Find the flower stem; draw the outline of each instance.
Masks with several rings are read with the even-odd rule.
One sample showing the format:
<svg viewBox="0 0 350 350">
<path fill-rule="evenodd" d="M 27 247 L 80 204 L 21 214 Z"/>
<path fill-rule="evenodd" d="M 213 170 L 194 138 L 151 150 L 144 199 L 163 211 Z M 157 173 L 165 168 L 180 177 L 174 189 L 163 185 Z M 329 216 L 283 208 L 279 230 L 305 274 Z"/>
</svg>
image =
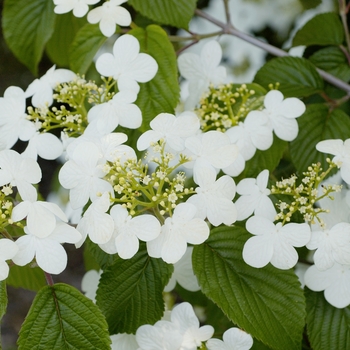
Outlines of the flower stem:
<svg viewBox="0 0 350 350">
<path fill-rule="evenodd" d="M 53 280 L 52 275 L 44 271 L 46 281 L 48 285 L 52 286 L 54 285 L 54 281 Z"/>
</svg>

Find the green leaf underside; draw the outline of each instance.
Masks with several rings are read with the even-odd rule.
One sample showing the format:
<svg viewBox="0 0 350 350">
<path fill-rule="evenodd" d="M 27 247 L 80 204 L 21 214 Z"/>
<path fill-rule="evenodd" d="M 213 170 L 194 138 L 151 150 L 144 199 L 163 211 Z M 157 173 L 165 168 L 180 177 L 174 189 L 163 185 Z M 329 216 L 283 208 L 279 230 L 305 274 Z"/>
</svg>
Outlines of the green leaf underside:
<svg viewBox="0 0 350 350">
<path fill-rule="evenodd" d="M 343 52 L 337 47 L 326 47 L 314 53 L 309 59 L 314 65 L 323 70 L 329 73 L 346 82 L 350 81 L 350 69 L 349 64 Z"/>
<path fill-rule="evenodd" d="M 6 0 L 4 3 L 3 18 L 3 33 L 8 46 L 21 63 L 25 64 L 35 75 L 38 73 L 38 64 L 40 61 L 46 44 L 54 30 L 55 20 L 56 16 L 53 10 L 54 6 L 53 1 L 41 0 Z"/>
<path fill-rule="evenodd" d="M 338 15 L 334 12 L 325 13 L 319 14 L 314 17 L 303 26 L 295 35 L 293 39 L 293 46 L 298 46 L 303 45 L 307 46 L 316 45 L 341 45 L 344 40 L 344 30 L 340 19 Z"/>
<path fill-rule="evenodd" d="M 43 270 L 38 267 L 30 267 L 30 265 L 22 266 L 12 265 L 10 269 L 9 277 L 7 279 L 7 284 L 17 288 L 23 288 L 34 291 L 38 291 L 46 285 L 46 281 Z"/>
<path fill-rule="evenodd" d="M 155 22 L 169 25 L 181 28 L 187 29 L 189 22 L 193 16 L 196 5 L 197 0 L 129 0 L 128 3 L 132 5 L 138 12 L 147 17 L 155 21 Z"/>
<path fill-rule="evenodd" d="M 173 271 L 173 265 L 166 264 L 163 260 L 150 258 L 147 253 L 144 243 L 141 249 L 133 258 L 126 260 L 120 258 L 112 265 L 106 268 L 101 277 L 97 294 L 97 304 L 100 308 L 105 316 L 109 326 L 109 330 L 111 334 L 122 333 L 135 333 L 138 327 L 144 324 L 153 324 L 162 317 L 164 310 L 164 304 L 162 294 L 165 286 L 169 280 Z"/>
<path fill-rule="evenodd" d="M 306 288 L 305 287 L 306 305 L 307 316 L 306 318 L 308 335 L 313 350 L 336 349 L 350 349 L 350 307 L 339 309 L 332 306 L 325 300 L 323 292 L 314 292 Z"/>
<path fill-rule="evenodd" d="M 69 48 L 69 58 L 70 68 L 75 72 L 81 74 L 85 74 L 90 66 L 98 50 L 107 39 L 101 32 L 98 24 L 94 24 L 86 23 L 77 33 L 74 39 Z"/>
<path fill-rule="evenodd" d="M 319 152 L 316 149 L 316 144 L 320 141 L 330 139 L 341 139 L 346 140 L 350 134 L 350 119 L 348 115 L 340 109 L 336 109 L 331 112 L 329 111 L 328 107 L 322 104 L 313 104 L 307 106 L 306 111 L 298 120 L 299 129 L 299 133 L 296 139 L 290 143 L 290 152 L 293 163 L 299 172 L 306 171 L 308 166 L 309 166 L 313 163 L 321 162 L 323 169 L 329 168 L 326 161 L 328 157 L 332 158 L 334 156 Z"/>
<path fill-rule="evenodd" d="M 324 86 L 323 81 L 313 64 L 303 58 L 295 57 L 281 57 L 272 59 L 265 64 L 255 75 L 254 82 L 268 88 L 269 84 L 274 84 L 279 83 L 279 90 L 283 93 L 285 97 L 305 97 L 322 91 Z"/>
<path fill-rule="evenodd" d="M 40 290 L 35 298 L 21 329 L 18 342 L 19 350 L 25 350 L 48 349 L 52 350 L 73 349 L 110 349 L 110 338 L 108 332 L 108 326 L 102 314 L 97 306 L 73 287 L 62 283 L 51 286 L 47 286 Z"/>
<path fill-rule="evenodd" d="M 158 62 L 158 71 L 155 77 L 149 83 L 140 83 L 140 91 L 136 103 L 142 111 L 143 121 L 141 129 L 143 132 L 149 129 L 149 122 L 161 113 L 174 113 L 174 110 L 179 100 L 180 91 L 178 81 L 177 61 L 174 49 L 167 36 L 166 32 L 160 27 L 156 25 L 149 25 L 146 29 L 138 28 L 130 31 L 129 33 L 135 36 L 140 41 L 140 51 L 150 55 Z"/>
<path fill-rule="evenodd" d="M 69 67 L 69 51 L 68 49 L 73 41 L 75 36 L 78 31 L 87 21 L 83 18 L 78 18 L 74 16 L 72 12 L 70 12 L 57 16 L 54 33 L 51 37 L 46 46 L 46 52 L 51 61 L 59 66 L 64 67 Z"/>
<path fill-rule="evenodd" d="M 199 280 L 203 292 L 219 306 L 229 318 L 240 327 L 273 349 L 300 349 L 305 313 L 305 300 L 298 279 L 292 270 L 279 270 L 269 265 L 261 269 L 256 269 L 249 266 L 242 260 L 242 251 L 244 243 L 251 236 L 244 228 L 236 227 L 222 227 L 213 230 L 208 240 L 201 245 L 194 247 L 193 258 L 194 271 Z"/>
</svg>

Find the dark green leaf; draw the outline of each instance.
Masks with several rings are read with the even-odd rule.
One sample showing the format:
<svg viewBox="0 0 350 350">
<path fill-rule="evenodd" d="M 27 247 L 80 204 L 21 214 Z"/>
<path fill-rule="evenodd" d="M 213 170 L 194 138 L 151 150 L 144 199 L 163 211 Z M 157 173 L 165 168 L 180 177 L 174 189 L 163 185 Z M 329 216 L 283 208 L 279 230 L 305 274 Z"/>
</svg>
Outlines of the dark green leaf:
<svg viewBox="0 0 350 350">
<path fill-rule="evenodd" d="M 133 258 L 126 260 L 120 258 L 112 265 L 106 268 L 102 274 L 97 292 L 97 304 L 104 314 L 109 326 L 109 330 L 111 334 L 120 333 L 134 333 L 141 324 L 153 324 L 160 319 L 164 311 L 164 304 L 162 294 L 164 288 L 171 276 L 173 269 L 173 265 L 166 264 L 163 260 L 159 259 L 150 258 L 147 253 L 144 243 L 141 249 Z"/>
<path fill-rule="evenodd" d="M 166 24 L 180 28 L 188 29 L 188 24 L 193 16 L 196 5 L 197 0 L 133 0 L 129 0 L 128 3 L 132 5 L 138 12 L 147 17 L 153 20 L 158 23 Z"/>
<path fill-rule="evenodd" d="M 31 350 L 48 349 L 52 350 L 73 349 L 110 349 L 110 340 L 107 323 L 98 307 L 90 300 L 73 287 L 62 283 L 51 286 L 47 286 L 40 290 L 34 300 L 20 331 L 18 340 L 19 350 Z"/>
<path fill-rule="evenodd" d="M 160 27 L 156 25 L 149 25 L 146 29 L 138 28 L 128 32 L 135 36 L 140 42 L 141 51 L 149 54 L 158 62 L 158 71 L 155 77 L 149 82 L 144 84 L 140 84 L 140 91 L 136 103 L 142 111 L 143 117 L 142 131 L 148 130 L 150 121 L 160 113 L 174 113 L 174 110 L 179 100 L 179 90 L 177 64 L 175 52 L 173 47 L 169 40 L 165 31 Z"/>
<path fill-rule="evenodd" d="M 81 74 L 85 74 L 91 64 L 94 57 L 98 50 L 107 39 L 101 32 L 98 24 L 94 25 L 87 23 L 77 33 L 72 43 L 69 48 L 69 58 L 70 68 L 75 72 Z"/>
<path fill-rule="evenodd" d="M 28 265 L 23 266 L 11 265 L 9 276 L 7 280 L 7 284 L 18 288 L 22 288 L 34 291 L 39 291 L 42 287 L 46 285 L 45 276 L 43 270 L 38 267 L 33 267 L 33 268 Z"/>
<path fill-rule="evenodd" d="M 322 3 L 322 0 L 299 0 L 305 10 L 317 7 L 319 5 Z"/>
<path fill-rule="evenodd" d="M 6 312 L 7 305 L 8 301 L 7 295 L 6 284 L 6 280 L 2 280 L 4 281 L 0 281 L 0 323 L 2 318 Z"/>
<path fill-rule="evenodd" d="M 319 14 L 314 17 L 303 26 L 295 35 L 293 39 L 293 46 L 298 46 L 303 45 L 307 46 L 316 45 L 341 45 L 344 40 L 344 30 L 340 19 L 337 13 L 333 12 Z"/>
<path fill-rule="evenodd" d="M 305 299 L 297 277 L 292 270 L 280 270 L 269 265 L 261 269 L 257 269 L 249 266 L 242 260 L 242 250 L 245 242 L 251 235 L 243 228 L 235 226 L 233 227 L 222 227 L 212 230 L 209 239 L 201 245 L 194 247 L 193 258 L 194 271 L 197 276 L 203 292 L 219 306 L 231 321 L 273 349 L 295 350 L 300 349 L 305 315 Z"/>
<path fill-rule="evenodd" d="M 303 58 L 295 57 L 278 57 L 280 58 L 275 58 L 267 62 L 257 73 L 254 79 L 255 82 L 267 88 L 271 83 L 274 84 L 279 83 L 279 90 L 283 93 L 285 97 L 302 97 L 311 95 L 318 92 L 322 91 L 324 84 L 322 79 L 316 70 L 313 64 Z"/>
<path fill-rule="evenodd" d="M 79 29 L 86 23 L 85 19 L 75 17 L 71 12 L 57 16 L 54 33 L 48 42 L 46 46 L 46 52 L 51 61 L 60 66 L 69 67 L 69 51 L 68 49 L 73 41 L 74 38 Z"/>
<path fill-rule="evenodd" d="M 92 265 L 88 265 L 86 263 L 86 270 L 93 269 L 99 270 L 100 268 L 103 270 L 108 266 L 113 264 L 118 258 L 118 254 L 108 254 L 101 249 L 98 245 L 94 243 L 88 238 L 87 239 L 84 244 L 84 259 L 85 257 L 85 251 L 87 251 L 87 257 L 91 256 L 95 260 L 91 262 L 88 263 Z M 98 266 L 95 265 L 98 264 Z"/>
<path fill-rule="evenodd" d="M 339 309 L 332 306 L 325 300 L 323 292 L 314 292 L 306 288 L 305 287 L 307 317 L 306 318 L 308 335 L 313 350 L 336 349 L 350 349 L 350 307 Z"/>
<path fill-rule="evenodd" d="M 350 81 L 350 69 L 349 64 L 343 52 L 337 47 L 326 47 L 316 52 L 311 56 L 309 58 L 312 63 L 319 68 L 324 70 L 329 73 L 346 82 Z"/>
<path fill-rule="evenodd" d="M 312 163 L 321 162 L 323 169 L 328 168 L 326 160 L 329 155 L 317 151 L 315 147 L 319 141 L 330 139 L 345 139 L 349 138 L 350 132 L 350 119 L 348 115 L 340 109 L 336 109 L 330 112 L 327 106 L 320 104 L 307 105 L 306 112 L 298 119 L 299 129 L 299 133 L 296 139 L 290 143 L 290 152 L 293 163 L 299 172 L 306 171 L 308 166 L 310 166 Z"/>
<path fill-rule="evenodd" d="M 54 6 L 53 1 L 43 0 L 7 0 L 4 2 L 3 17 L 3 33 L 8 46 L 21 63 L 25 64 L 36 76 L 38 68 L 38 64 L 41 59 L 45 45 L 51 36 L 54 30 L 55 20 L 56 16 L 53 10 Z"/>
</svg>

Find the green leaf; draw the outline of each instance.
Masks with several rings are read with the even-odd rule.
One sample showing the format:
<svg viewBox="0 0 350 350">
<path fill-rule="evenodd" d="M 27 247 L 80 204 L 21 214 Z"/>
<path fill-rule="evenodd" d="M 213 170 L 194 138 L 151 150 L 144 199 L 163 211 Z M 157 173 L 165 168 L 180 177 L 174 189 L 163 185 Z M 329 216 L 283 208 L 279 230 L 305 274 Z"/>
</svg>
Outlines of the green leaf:
<svg viewBox="0 0 350 350">
<path fill-rule="evenodd" d="M 143 132 L 149 129 L 149 122 L 160 113 L 174 113 L 174 110 L 179 100 L 179 95 L 180 91 L 179 87 L 176 55 L 173 47 L 169 40 L 165 31 L 160 27 L 156 25 L 149 25 L 146 29 L 138 28 L 128 32 L 135 36 L 140 42 L 141 51 L 149 54 L 158 62 L 158 71 L 155 77 L 149 82 L 144 84 L 140 84 L 140 90 L 136 103 L 141 109 L 143 116 L 143 123 L 141 129 Z"/>
<path fill-rule="evenodd" d="M 6 284 L 6 280 L 2 280 L 4 281 L 0 281 L 0 321 L 6 312 L 7 304 L 8 302 Z"/>
<path fill-rule="evenodd" d="M 299 0 L 305 10 L 317 7 L 319 5 L 322 3 L 322 0 Z"/>
<path fill-rule="evenodd" d="M 33 268 L 28 265 L 23 266 L 11 265 L 9 276 L 7 280 L 7 284 L 17 288 L 23 288 L 34 291 L 39 291 L 42 287 L 46 285 L 46 281 L 43 270 L 38 267 L 33 267 Z"/>
<path fill-rule="evenodd" d="M 235 226 L 233 227 L 222 227 L 212 230 L 209 238 L 205 243 L 194 247 L 193 256 L 193 268 L 204 293 L 218 305 L 231 321 L 273 349 L 295 350 L 300 349 L 305 315 L 305 299 L 297 277 L 292 270 L 278 270 L 271 265 L 258 269 L 249 266 L 242 260 L 242 250 L 245 242 L 251 235 L 242 227 Z"/>
<path fill-rule="evenodd" d="M 344 30 L 340 19 L 338 15 L 334 12 L 329 12 L 316 15 L 309 21 L 300 29 L 298 30 L 293 39 L 292 45 L 295 46 L 306 45 L 304 46 L 319 45 L 341 45 L 344 40 Z"/>
<path fill-rule="evenodd" d="M 54 33 L 51 37 L 46 46 L 46 52 L 51 61 L 60 66 L 69 67 L 69 51 L 68 49 L 73 41 L 74 38 L 79 29 L 86 23 L 85 19 L 75 17 L 72 12 L 71 12 L 57 16 Z"/>
<path fill-rule="evenodd" d="M 54 6 L 53 1 L 43 0 L 5 0 L 3 12 L 3 34 L 8 46 L 21 63 L 25 64 L 36 76 L 38 71 L 38 64 L 41 59 L 45 45 L 51 36 L 54 30 L 55 20 L 56 16 L 53 10 Z"/>
<path fill-rule="evenodd" d="M 336 349 L 350 349 L 350 307 L 339 309 L 332 306 L 325 300 L 323 292 L 314 292 L 306 288 L 305 287 L 306 305 L 307 316 L 306 318 L 308 335 L 313 350 Z"/>
<path fill-rule="evenodd" d="M 317 151 L 315 147 L 319 141 L 330 139 L 345 139 L 349 138 L 350 132 L 350 118 L 345 112 L 339 109 L 336 109 L 330 112 L 327 106 L 320 104 L 313 104 L 307 106 L 305 113 L 298 119 L 299 133 L 296 139 L 290 143 L 290 152 L 293 163 L 299 172 L 306 171 L 308 166 L 309 166 L 313 163 L 320 162 L 324 170 L 328 167 L 326 159 L 329 155 Z"/>
<path fill-rule="evenodd" d="M 110 338 L 108 332 L 108 326 L 99 308 L 90 300 L 73 287 L 62 283 L 51 286 L 47 286 L 41 289 L 36 296 L 20 331 L 18 340 L 19 350 L 31 350 L 48 349 L 52 350 L 73 349 L 110 349 Z"/>
<path fill-rule="evenodd" d="M 304 58 L 294 57 L 280 57 L 272 59 L 265 64 L 255 75 L 254 82 L 258 83 L 266 88 L 272 83 L 273 84 L 279 83 L 279 90 L 283 93 L 285 97 L 302 97 L 311 95 L 322 91 L 324 86 L 323 80 L 315 69 L 314 65 Z"/>
<path fill-rule="evenodd" d="M 319 68 L 324 70 L 329 73 L 346 82 L 350 81 L 350 69 L 349 64 L 343 52 L 337 47 L 327 47 L 315 52 L 309 59 L 313 64 Z"/>
<path fill-rule="evenodd" d="M 171 276 L 173 269 L 173 265 L 166 264 L 163 260 L 151 258 L 148 256 L 145 244 L 143 244 L 141 249 L 133 258 L 126 260 L 120 258 L 112 265 L 106 268 L 102 274 L 97 292 L 97 304 L 100 308 L 105 316 L 109 326 L 109 330 L 111 334 L 120 333 L 134 333 L 138 327 L 144 324 L 153 324 L 162 317 L 164 310 L 164 303 L 162 295 L 163 290 Z"/>
<path fill-rule="evenodd" d="M 129 0 L 128 3 L 134 7 L 136 11 L 158 23 L 166 24 L 180 28 L 187 29 L 189 22 L 193 16 L 195 11 L 196 5 L 197 0 Z"/>
<path fill-rule="evenodd" d="M 89 262 L 92 265 L 86 265 L 86 261 L 85 264 L 87 270 L 92 269 L 94 269 L 99 270 L 100 268 L 103 270 L 108 266 L 113 264 L 118 258 L 118 254 L 108 254 L 101 249 L 98 245 L 94 243 L 88 238 L 87 238 L 84 244 L 84 259 L 85 257 L 85 251 L 87 251 L 87 257 L 92 256 L 94 260 L 95 261 Z M 98 264 L 98 266 L 95 265 Z"/>
<path fill-rule="evenodd" d="M 77 73 L 81 74 L 85 74 L 92 62 L 94 57 L 98 50 L 107 39 L 101 32 L 98 24 L 93 25 L 87 22 L 77 33 L 72 43 L 69 48 L 69 61 L 71 70 Z"/>
</svg>

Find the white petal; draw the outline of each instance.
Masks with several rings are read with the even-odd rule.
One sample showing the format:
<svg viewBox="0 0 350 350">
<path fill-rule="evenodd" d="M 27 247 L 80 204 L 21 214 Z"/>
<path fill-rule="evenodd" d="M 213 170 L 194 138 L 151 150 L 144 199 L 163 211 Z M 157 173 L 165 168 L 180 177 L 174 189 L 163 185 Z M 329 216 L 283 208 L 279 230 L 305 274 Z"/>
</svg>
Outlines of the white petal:
<svg viewBox="0 0 350 350">
<path fill-rule="evenodd" d="M 264 102 L 265 107 L 270 111 L 274 111 L 279 107 L 282 102 L 284 97 L 282 93 L 280 91 L 276 90 L 272 90 L 268 92 L 265 97 Z"/>
<path fill-rule="evenodd" d="M 37 144 L 37 148 L 38 154 L 41 158 L 49 160 L 53 160 L 58 158 L 62 153 L 63 151 L 63 147 L 62 143 L 55 135 L 48 133 L 43 133 L 45 134 L 40 134 L 38 137 Z"/>
<path fill-rule="evenodd" d="M 260 236 L 255 236 L 248 239 L 244 246 L 242 254 L 245 262 L 249 265 L 256 268 L 260 268 L 266 266 L 270 261 L 273 255 L 273 246 L 270 237 L 265 235 Z"/>
<path fill-rule="evenodd" d="M 160 224 L 157 218 L 151 215 L 141 215 L 136 217 L 135 217 L 131 220 L 130 225 L 129 225 L 135 235 L 141 240 L 146 242 L 154 239 L 159 236 L 161 229 L 161 228 Z"/>
<path fill-rule="evenodd" d="M 16 255 L 19 250 L 18 245 L 17 247 L 16 243 L 9 239 L 0 239 L 0 259 L 5 261 L 6 260 L 11 259 Z"/>
<path fill-rule="evenodd" d="M 342 153 L 344 144 L 343 140 L 337 139 L 333 140 L 329 140 L 321 141 L 316 144 L 316 148 L 319 152 L 326 153 L 334 155 L 339 155 Z"/>
<path fill-rule="evenodd" d="M 36 259 L 37 263 L 45 272 L 53 274 L 59 274 L 65 270 L 67 263 L 67 255 L 62 245 L 55 241 L 48 239 L 41 239 L 39 244 L 37 245 L 36 252 Z"/>
</svg>

